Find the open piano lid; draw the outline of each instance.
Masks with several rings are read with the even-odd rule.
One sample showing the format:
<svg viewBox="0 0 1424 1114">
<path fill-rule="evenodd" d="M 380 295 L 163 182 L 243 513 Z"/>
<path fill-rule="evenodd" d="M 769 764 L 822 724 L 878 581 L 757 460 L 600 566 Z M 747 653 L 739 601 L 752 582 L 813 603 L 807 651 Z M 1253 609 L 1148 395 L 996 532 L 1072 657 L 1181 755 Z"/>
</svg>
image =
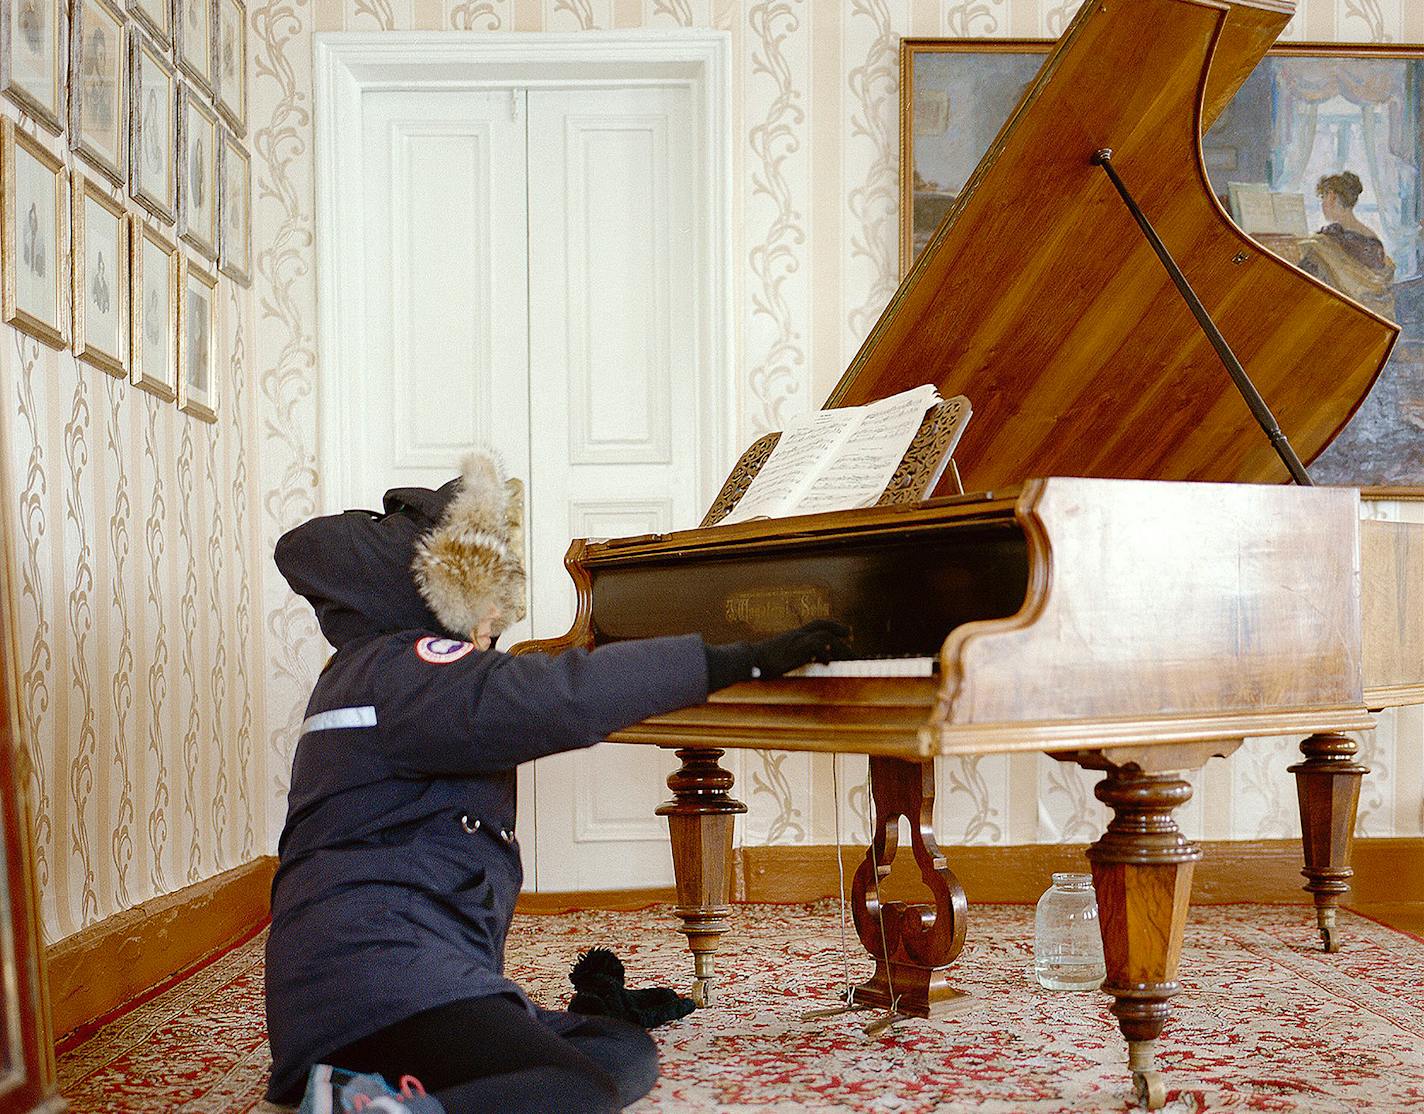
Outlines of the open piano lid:
<svg viewBox="0 0 1424 1114">
<path fill-rule="evenodd" d="M 1114 166 L 1168 247 L 1304 461 L 1313 460 L 1338 434 L 1367 394 L 1393 346 L 1399 328 L 1273 256 L 1237 229 L 1210 190 L 1199 140 L 1288 22 L 1294 5 L 1283 0 L 1089 0 L 1063 35 L 830 397 L 827 406 L 862 404 L 921 383 L 935 382 L 943 396 L 968 395 L 976 413 L 954 455 L 967 488 L 981 491 L 1047 475 L 1254 482 L 1284 481 L 1289 475 L 1102 168 L 1090 161 L 1099 148 L 1112 148 Z"/>
</svg>

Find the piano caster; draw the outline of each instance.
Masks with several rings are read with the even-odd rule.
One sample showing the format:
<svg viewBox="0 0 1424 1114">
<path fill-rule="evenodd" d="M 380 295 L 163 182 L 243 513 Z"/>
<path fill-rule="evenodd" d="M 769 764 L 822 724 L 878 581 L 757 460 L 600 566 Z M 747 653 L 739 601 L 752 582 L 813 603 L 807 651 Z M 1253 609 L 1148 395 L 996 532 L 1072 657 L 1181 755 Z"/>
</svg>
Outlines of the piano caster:
<svg viewBox="0 0 1424 1114">
<path fill-rule="evenodd" d="M 1162 1073 L 1155 1069 L 1154 1041 L 1128 1041 L 1129 1069 L 1132 1073 L 1134 1088 L 1137 1100 L 1146 1110 L 1159 1110 L 1166 1104 L 1166 1084 Z"/>
<path fill-rule="evenodd" d="M 1317 909 L 1317 917 L 1323 951 L 1327 953 L 1337 953 L 1340 948 L 1341 940 L 1336 920 L 1336 911 L 1334 907 Z"/>
<path fill-rule="evenodd" d="M 688 995 L 698 1008 L 705 1008 L 711 1005 L 713 1000 L 712 987 L 713 980 L 711 978 L 695 977 Z"/>
<path fill-rule="evenodd" d="M 1155 1070 L 1133 1073 L 1134 1086 L 1137 1100 L 1146 1110 L 1159 1110 L 1166 1104 L 1166 1088 L 1164 1079 L 1161 1073 Z"/>
</svg>

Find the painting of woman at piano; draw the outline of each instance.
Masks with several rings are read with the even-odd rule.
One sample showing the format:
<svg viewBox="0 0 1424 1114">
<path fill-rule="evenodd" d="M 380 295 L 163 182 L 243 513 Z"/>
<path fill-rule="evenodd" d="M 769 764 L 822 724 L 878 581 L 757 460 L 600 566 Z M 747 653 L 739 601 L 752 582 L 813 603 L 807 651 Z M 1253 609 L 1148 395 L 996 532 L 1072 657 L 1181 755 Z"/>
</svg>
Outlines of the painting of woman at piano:
<svg viewBox="0 0 1424 1114">
<path fill-rule="evenodd" d="M 1390 486 L 1424 486 L 1424 182 L 1424 52 L 1399 49 L 1385 55 L 1361 53 L 1361 47 L 1277 48 L 1253 73 L 1203 141 L 1208 172 L 1218 193 L 1229 198 L 1233 183 L 1251 183 L 1275 196 L 1301 199 L 1308 227 L 1255 236 L 1263 245 L 1362 305 L 1401 324 L 1401 338 L 1373 390 L 1344 431 L 1310 466 L 1316 482 Z"/>
<path fill-rule="evenodd" d="M 1343 432 L 1310 465 L 1316 482 L 1414 489 L 1424 495 L 1424 48 L 1313 44 L 1273 48 L 1203 138 L 1203 154 L 1212 187 L 1230 213 L 1261 245 L 1402 327 L 1400 339 L 1373 390 Z M 1048 40 L 981 41 L 907 40 L 902 51 L 902 275 L 919 253 L 1053 44 Z M 1329 368 L 1306 369 L 1307 374 L 1329 375 Z"/>
<path fill-rule="evenodd" d="M 1384 316 L 1395 319 L 1397 313 L 1393 288 L 1396 267 L 1378 234 L 1355 215 L 1355 207 L 1363 190 L 1361 179 L 1354 172 L 1346 170 L 1338 174 L 1326 175 L 1319 180 L 1316 189 L 1327 224 L 1315 234 L 1302 242 L 1299 264 L 1302 269 Z"/>
</svg>

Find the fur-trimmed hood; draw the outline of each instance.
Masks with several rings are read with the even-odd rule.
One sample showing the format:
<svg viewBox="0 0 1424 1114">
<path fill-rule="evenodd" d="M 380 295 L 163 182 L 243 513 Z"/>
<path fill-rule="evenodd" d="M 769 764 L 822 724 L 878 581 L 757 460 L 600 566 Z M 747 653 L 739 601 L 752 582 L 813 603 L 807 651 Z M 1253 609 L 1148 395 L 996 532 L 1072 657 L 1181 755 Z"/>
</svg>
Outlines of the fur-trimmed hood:
<svg viewBox="0 0 1424 1114">
<path fill-rule="evenodd" d="M 324 636 L 337 649 L 356 638 L 411 629 L 435 631 L 466 640 L 491 601 L 503 612 L 502 626 L 524 615 L 525 578 L 522 560 L 522 484 L 506 479 L 496 459 L 489 454 L 473 454 L 464 461 L 464 474 L 434 490 L 414 487 L 392 489 L 384 495 L 382 512 L 355 510 L 309 520 L 280 537 L 273 556 L 288 585 L 312 604 Z M 416 580 L 426 583 L 425 595 Z"/>
<path fill-rule="evenodd" d="M 492 616 L 495 635 L 525 615 L 526 576 L 523 561 L 523 484 L 507 476 L 498 458 L 490 453 L 472 453 L 462 461 L 462 476 L 455 496 L 446 507 L 438 525 L 418 541 L 412 567 L 416 584 L 432 611 L 447 629 L 462 631 L 466 636 Z"/>
</svg>

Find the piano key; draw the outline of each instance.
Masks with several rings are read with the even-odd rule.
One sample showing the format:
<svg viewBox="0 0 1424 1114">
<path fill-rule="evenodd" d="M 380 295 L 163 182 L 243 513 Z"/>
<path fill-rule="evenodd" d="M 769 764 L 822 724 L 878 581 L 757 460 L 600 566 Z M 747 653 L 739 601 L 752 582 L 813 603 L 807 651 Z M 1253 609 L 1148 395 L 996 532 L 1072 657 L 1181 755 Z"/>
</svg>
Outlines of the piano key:
<svg viewBox="0 0 1424 1114">
<path fill-rule="evenodd" d="M 828 663 L 812 663 L 790 671 L 784 676 L 793 677 L 930 677 L 938 672 L 938 657 L 913 657 L 908 658 L 889 658 L 835 661 Z"/>
</svg>

